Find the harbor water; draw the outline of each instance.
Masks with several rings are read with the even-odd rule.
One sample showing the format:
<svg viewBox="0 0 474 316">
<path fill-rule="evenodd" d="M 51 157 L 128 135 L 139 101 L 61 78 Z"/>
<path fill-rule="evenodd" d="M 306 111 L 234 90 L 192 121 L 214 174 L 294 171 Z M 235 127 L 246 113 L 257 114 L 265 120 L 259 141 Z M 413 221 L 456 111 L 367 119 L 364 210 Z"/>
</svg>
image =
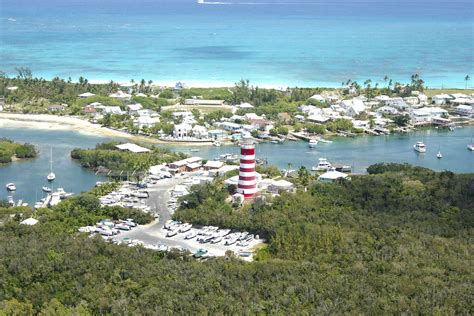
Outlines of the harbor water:
<svg viewBox="0 0 474 316">
<path fill-rule="evenodd" d="M 447 170 L 459 173 L 474 172 L 474 153 L 467 150 L 466 146 L 470 143 L 474 133 L 474 126 L 457 128 L 453 131 L 431 129 L 427 129 L 408 134 L 396 134 L 387 136 L 333 137 L 331 143 L 320 143 L 314 148 L 309 148 L 307 143 L 302 141 L 293 142 L 289 141 L 283 144 L 262 143 L 256 146 L 256 157 L 262 159 L 267 159 L 268 163 L 286 169 L 289 162 L 294 169 L 302 166 L 311 169 L 321 157 L 326 158 L 333 163 L 340 163 L 351 166 L 356 173 L 364 173 L 367 166 L 380 162 L 389 162 L 408 163 L 425 167 L 440 171 Z M 0 137 L 6 137 L 19 142 L 28 142 L 34 144 L 39 150 L 38 158 L 14 162 L 0 167 L 0 199 L 6 199 L 9 193 L 5 190 L 5 184 L 11 182 L 16 183 L 17 191 L 13 193 L 15 200 L 22 199 L 31 204 L 43 197 L 42 186 L 52 186 L 46 179 L 50 166 L 50 149 L 53 148 L 53 169 L 57 179 L 52 183 L 53 188 L 62 187 L 68 192 L 78 193 L 89 190 L 100 178 L 92 171 L 82 168 L 79 163 L 70 158 L 70 151 L 74 148 L 92 148 L 98 143 L 114 139 L 84 134 L 74 131 L 1 128 Z M 229 153 L 239 154 L 238 146 L 207 147 L 165 146 L 172 150 L 179 151 L 206 159 L 212 159 L 222 154 Z M 417 141 L 423 141 L 427 147 L 426 154 L 418 154 L 413 149 L 413 144 Z M 435 158 L 439 149 L 443 155 L 442 159 Z"/>
</svg>

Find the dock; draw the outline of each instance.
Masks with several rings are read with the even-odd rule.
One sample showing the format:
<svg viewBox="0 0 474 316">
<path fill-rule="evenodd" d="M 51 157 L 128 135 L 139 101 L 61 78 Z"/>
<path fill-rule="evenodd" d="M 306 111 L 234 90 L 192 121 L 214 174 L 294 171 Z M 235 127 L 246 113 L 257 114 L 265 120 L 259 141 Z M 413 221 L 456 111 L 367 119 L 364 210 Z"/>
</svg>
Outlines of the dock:
<svg viewBox="0 0 474 316">
<path fill-rule="evenodd" d="M 41 208 L 48 208 L 49 205 L 51 201 L 52 197 L 51 193 L 50 195 L 49 193 L 46 198 L 45 199 L 45 200 L 42 205 Z"/>
</svg>

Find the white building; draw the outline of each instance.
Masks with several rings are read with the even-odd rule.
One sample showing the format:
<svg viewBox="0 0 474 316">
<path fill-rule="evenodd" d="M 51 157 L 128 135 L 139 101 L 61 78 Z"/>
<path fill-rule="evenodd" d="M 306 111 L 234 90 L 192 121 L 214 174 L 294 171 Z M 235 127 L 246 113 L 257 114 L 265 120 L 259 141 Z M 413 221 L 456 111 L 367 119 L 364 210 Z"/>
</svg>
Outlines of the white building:
<svg viewBox="0 0 474 316">
<path fill-rule="evenodd" d="M 391 98 L 390 100 L 386 100 L 385 103 L 385 105 L 393 107 L 401 111 L 405 110 L 409 108 L 408 104 L 400 97 L 395 97 L 397 98 Z"/>
<path fill-rule="evenodd" d="M 127 105 L 128 111 L 134 113 L 138 113 L 136 112 L 140 110 L 144 107 L 139 103 L 135 103 L 137 104 L 131 104 Z"/>
<path fill-rule="evenodd" d="M 95 96 L 95 94 L 88 92 L 80 94 L 77 96 L 80 98 L 86 98 L 90 97 Z"/>
<path fill-rule="evenodd" d="M 154 126 L 155 124 L 160 122 L 160 118 L 158 117 L 140 116 L 134 120 L 134 124 L 140 129 L 142 129 L 145 127 L 150 128 Z"/>
<path fill-rule="evenodd" d="M 340 104 L 341 107 L 345 109 L 345 114 L 348 116 L 353 117 L 358 115 L 365 111 L 366 111 L 366 107 L 364 104 L 363 100 L 356 98 L 355 98 L 351 100 L 343 100 Z"/>
<path fill-rule="evenodd" d="M 119 108 L 121 107 L 115 106 L 103 106 L 102 108 L 102 112 L 105 114 L 123 114 L 123 111 Z M 100 107 L 95 107 L 98 108 Z"/>
<path fill-rule="evenodd" d="M 209 138 L 208 129 L 204 126 L 199 125 L 195 125 L 192 129 L 192 135 L 196 138 L 202 139 L 207 138 Z"/>
<path fill-rule="evenodd" d="M 348 178 L 348 175 L 344 173 L 336 171 L 337 170 L 331 170 L 323 174 L 318 177 L 318 181 L 325 183 L 331 183 L 335 182 L 339 179 L 344 179 Z"/>
<path fill-rule="evenodd" d="M 399 112 L 396 108 L 389 106 L 383 106 L 376 110 L 377 113 L 384 114 L 395 115 L 399 113 Z"/>
<path fill-rule="evenodd" d="M 413 110 L 410 114 L 411 120 L 413 125 L 427 124 L 432 123 L 434 117 L 435 118 L 439 118 L 443 116 L 448 115 L 448 111 L 444 109 L 437 107 L 425 107 L 419 109 Z"/>
<path fill-rule="evenodd" d="M 323 96 L 319 94 L 316 94 L 312 96 L 309 98 L 312 100 L 314 100 L 318 102 L 326 102 L 326 100 Z"/>
<path fill-rule="evenodd" d="M 447 94 L 440 94 L 432 97 L 432 102 L 437 105 L 443 105 L 447 104 L 450 100 L 454 99 L 453 97 Z"/>
<path fill-rule="evenodd" d="M 329 118 L 321 114 L 312 114 L 307 117 L 307 120 L 312 122 L 319 123 L 324 123 L 330 120 L 329 119 Z"/>
<path fill-rule="evenodd" d="M 109 94 L 109 97 L 118 99 L 123 100 L 130 100 L 131 96 L 131 95 L 120 90 L 119 91 L 115 93 Z"/>
<path fill-rule="evenodd" d="M 254 106 L 252 104 L 245 102 L 243 103 L 242 103 L 238 105 L 235 106 L 238 108 L 246 109 L 250 108 L 254 108 Z"/>
<path fill-rule="evenodd" d="M 142 147 L 132 143 L 126 143 L 124 144 L 120 144 L 115 146 L 117 149 L 125 151 L 129 151 L 135 153 L 141 153 L 150 152 L 150 150 L 148 148 Z"/>
<path fill-rule="evenodd" d="M 192 131 L 192 126 L 189 124 L 184 123 L 180 124 L 176 124 L 174 127 L 173 136 L 176 138 L 182 138 L 191 135 Z"/>
<path fill-rule="evenodd" d="M 408 96 L 410 97 L 406 97 L 402 99 L 409 105 L 413 106 L 418 104 L 419 102 L 419 101 L 418 97 L 414 96 Z"/>
</svg>

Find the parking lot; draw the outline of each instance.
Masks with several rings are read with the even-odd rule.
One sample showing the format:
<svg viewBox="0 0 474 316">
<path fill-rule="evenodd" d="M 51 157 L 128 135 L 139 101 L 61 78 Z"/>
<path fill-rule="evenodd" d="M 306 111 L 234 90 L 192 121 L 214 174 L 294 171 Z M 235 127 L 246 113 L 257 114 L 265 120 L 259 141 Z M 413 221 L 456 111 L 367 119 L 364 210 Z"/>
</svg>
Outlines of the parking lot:
<svg viewBox="0 0 474 316">
<path fill-rule="evenodd" d="M 170 230 L 164 228 L 165 224 L 170 221 L 173 210 L 170 206 L 178 207 L 173 203 L 169 203 L 170 199 L 177 200 L 171 196 L 173 190 L 176 186 L 186 182 L 191 175 L 188 174 L 184 176 L 179 176 L 168 179 L 157 180 L 155 184 L 150 184 L 147 189 L 149 196 L 145 203 L 150 207 L 150 211 L 158 215 L 155 221 L 147 225 L 141 225 L 129 231 L 121 231 L 121 233 L 112 237 L 116 242 L 141 243 L 146 247 L 151 249 L 162 250 L 175 248 L 188 250 L 192 253 L 196 253 L 200 249 L 207 249 L 207 256 L 224 256 L 226 251 L 230 250 L 237 254 L 241 254 L 244 259 L 250 260 L 249 253 L 254 247 L 263 242 L 260 239 L 254 238 L 243 246 L 237 246 L 241 241 L 237 241 L 231 245 L 225 245 L 226 240 L 224 235 L 219 242 L 214 243 L 210 240 L 205 243 L 198 242 L 198 234 L 203 232 L 202 228 L 194 227 L 183 233 L 177 232 L 173 237 L 166 237 Z M 184 239 L 190 233 L 197 235 L 191 239 Z M 235 233 L 230 237 L 237 237 L 235 232 L 229 232 L 229 235 Z M 219 231 L 215 229 L 214 233 Z M 207 232 L 209 236 L 211 232 Z"/>
</svg>

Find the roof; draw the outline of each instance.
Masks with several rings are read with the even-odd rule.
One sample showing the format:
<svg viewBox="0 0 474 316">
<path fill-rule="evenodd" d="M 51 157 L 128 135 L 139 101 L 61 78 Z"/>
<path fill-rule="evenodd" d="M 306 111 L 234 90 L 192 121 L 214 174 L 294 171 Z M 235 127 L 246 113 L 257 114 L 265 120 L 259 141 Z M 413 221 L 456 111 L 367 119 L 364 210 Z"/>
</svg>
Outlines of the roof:
<svg viewBox="0 0 474 316">
<path fill-rule="evenodd" d="M 325 98 L 319 94 L 316 94 L 312 96 L 309 98 L 312 99 L 319 101 L 325 101 Z"/>
<path fill-rule="evenodd" d="M 131 95 L 119 90 L 118 92 L 110 94 L 109 97 L 116 98 L 127 99 L 131 98 Z"/>
<path fill-rule="evenodd" d="M 131 104 L 126 106 L 130 109 L 129 110 L 133 111 L 137 111 L 143 108 L 141 104 L 139 103 L 135 103 L 137 104 Z"/>
<path fill-rule="evenodd" d="M 36 225 L 39 221 L 33 218 L 29 218 L 24 220 L 23 221 L 19 223 L 23 225 L 27 225 L 31 226 Z"/>
<path fill-rule="evenodd" d="M 86 93 L 79 94 L 78 97 L 90 97 L 95 96 L 95 94 L 88 92 L 84 92 Z"/>
<path fill-rule="evenodd" d="M 272 182 L 271 185 L 280 188 L 292 188 L 294 186 L 293 183 L 290 182 L 285 180 L 277 180 Z"/>
<path fill-rule="evenodd" d="M 324 173 L 318 177 L 318 180 L 335 180 L 340 178 L 344 178 L 348 177 L 348 175 L 338 171 L 332 170 L 325 173 Z"/>
<path fill-rule="evenodd" d="M 224 163 L 220 161 L 210 160 L 208 161 L 207 161 L 205 165 L 204 166 L 204 167 L 211 168 L 219 169 L 220 168 L 224 165 Z"/>
<path fill-rule="evenodd" d="M 238 105 L 236 105 L 236 107 L 241 108 L 253 108 L 254 106 L 252 104 L 245 102 L 243 103 L 242 103 Z"/>
<path fill-rule="evenodd" d="M 201 167 L 201 164 L 196 162 L 194 163 L 190 163 L 186 165 L 188 168 L 192 169 L 196 169 Z"/>
<path fill-rule="evenodd" d="M 150 152 L 150 150 L 146 148 L 139 146 L 135 144 L 130 143 L 126 143 L 124 144 L 116 145 L 115 147 L 121 150 L 127 150 L 131 152 L 138 153 Z"/>
</svg>

